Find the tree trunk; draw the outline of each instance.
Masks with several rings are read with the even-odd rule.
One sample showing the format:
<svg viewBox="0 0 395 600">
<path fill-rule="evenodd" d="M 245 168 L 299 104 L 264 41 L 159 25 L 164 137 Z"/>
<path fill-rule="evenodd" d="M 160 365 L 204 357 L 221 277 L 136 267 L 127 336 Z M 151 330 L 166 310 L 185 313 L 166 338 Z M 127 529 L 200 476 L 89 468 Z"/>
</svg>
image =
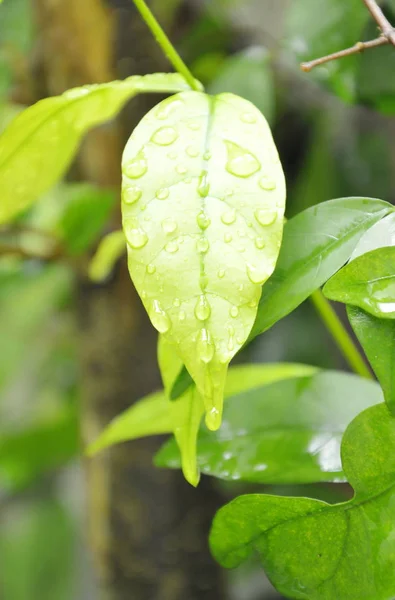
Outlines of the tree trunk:
<svg viewBox="0 0 395 600">
<path fill-rule="evenodd" d="M 207 540 L 210 522 L 221 501 L 208 479 L 204 479 L 197 490 L 190 487 L 178 472 L 155 470 L 151 464 L 159 440 L 147 439 L 117 446 L 86 462 L 89 534 L 101 596 L 105 600 L 223 600 L 225 595 L 221 573 L 209 554 Z M 93 285 L 80 274 L 77 278 L 77 307 L 82 383 L 82 429 L 85 444 L 93 440 L 109 421 L 137 399 L 160 384 L 156 364 L 156 338 L 128 275 L 125 261 L 121 261 L 109 284 L 101 286 Z M 36 70 L 41 87 L 36 86 L 38 95 L 57 94 L 72 86 L 105 81 L 133 73 L 145 73 L 168 68 L 158 48 L 130 2 L 113 2 L 126 8 L 116 11 L 100 0 L 34 0 L 40 43 Z M 73 171 L 77 177 L 119 190 L 121 148 L 132 127 L 150 106 L 151 100 L 146 97 L 135 100 L 122 121 L 129 123 L 126 130 L 118 124 L 97 129 L 87 136 Z M 119 222 L 118 211 L 113 222 Z"/>
</svg>

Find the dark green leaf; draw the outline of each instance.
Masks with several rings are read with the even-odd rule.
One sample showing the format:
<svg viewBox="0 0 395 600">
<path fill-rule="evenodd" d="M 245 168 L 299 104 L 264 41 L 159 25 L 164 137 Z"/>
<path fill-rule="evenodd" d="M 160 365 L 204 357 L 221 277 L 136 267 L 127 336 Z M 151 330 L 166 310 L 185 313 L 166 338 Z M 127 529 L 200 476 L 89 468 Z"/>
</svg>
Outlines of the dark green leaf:
<svg viewBox="0 0 395 600">
<path fill-rule="evenodd" d="M 358 339 L 361 344 L 370 363 L 382 387 L 387 404 L 392 413 L 395 413 L 395 320 L 377 318 L 354 306 L 347 306 L 347 312 L 351 325 Z"/>
<path fill-rule="evenodd" d="M 341 471 L 340 444 L 345 428 L 356 415 L 366 408 L 383 400 L 381 389 L 376 383 L 345 373 L 328 371 L 280 381 L 239 394 L 228 399 L 224 408 L 223 422 L 220 430 L 214 433 L 202 428 L 198 438 L 198 465 L 203 473 L 227 480 L 242 480 L 270 484 L 309 483 L 321 481 L 342 481 L 344 477 Z M 165 444 L 155 459 L 157 466 L 180 468 L 180 458 L 176 443 L 172 440 Z"/>
<path fill-rule="evenodd" d="M 324 288 L 324 293 L 329 299 L 360 307 L 374 316 L 384 319 L 395 319 L 395 247 L 385 247 L 374 250 L 356 258 L 337 273 L 328 281 Z"/>
<path fill-rule="evenodd" d="M 354 600 L 362 598 L 378 600 L 389 600 L 395 596 L 395 542 L 394 531 L 395 509 L 393 494 L 395 483 L 395 419 L 390 416 L 385 405 L 381 404 L 368 409 L 354 419 L 347 429 L 342 442 L 342 461 L 344 471 L 355 492 L 354 498 L 349 502 L 333 505 L 306 498 L 293 498 L 258 495 L 241 496 L 220 510 L 215 517 L 210 540 L 213 554 L 223 566 L 231 568 L 241 563 L 256 549 L 259 554 L 265 571 L 279 592 L 289 598 L 315 600 Z"/>
<path fill-rule="evenodd" d="M 329 201 L 310 208 L 288 221 L 284 228 L 283 242 L 275 271 L 263 289 L 256 320 L 249 338 L 250 340 L 266 330 L 297 307 L 344 265 L 364 232 L 394 209 L 391 205 L 381 200 L 357 198 L 347 198 Z"/>
</svg>

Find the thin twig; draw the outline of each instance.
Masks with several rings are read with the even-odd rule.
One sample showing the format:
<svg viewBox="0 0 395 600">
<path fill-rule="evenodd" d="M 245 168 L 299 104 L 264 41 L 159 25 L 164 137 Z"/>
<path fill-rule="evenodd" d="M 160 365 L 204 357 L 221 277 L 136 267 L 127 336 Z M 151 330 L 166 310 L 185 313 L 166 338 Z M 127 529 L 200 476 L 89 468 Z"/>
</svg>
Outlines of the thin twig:
<svg viewBox="0 0 395 600">
<path fill-rule="evenodd" d="M 385 45 L 390 43 L 395 46 L 395 29 L 386 17 L 381 9 L 375 0 L 362 0 L 380 29 L 381 35 L 376 39 L 366 42 L 357 42 L 354 46 L 314 60 L 307 62 L 301 64 L 301 69 L 306 72 L 311 71 L 314 67 L 325 64 L 325 63 L 362 52 L 369 49 Z"/>
<path fill-rule="evenodd" d="M 389 42 L 395 46 L 395 31 L 393 26 L 385 16 L 382 10 L 377 3 L 376 0 L 362 0 L 366 6 L 379 27 L 383 35 L 387 38 Z"/>
<path fill-rule="evenodd" d="M 354 46 L 340 51 L 309 62 L 301 63 L 301 69 L 305 72 L 310 72 L 314 67 L 319 66 L 328 62 L 365 51 L 365 50 L 385 45 L 389 43 L 389 39 L 382 34 L 379 38 L 366 42 L 357 42 Z"/>
</svg>

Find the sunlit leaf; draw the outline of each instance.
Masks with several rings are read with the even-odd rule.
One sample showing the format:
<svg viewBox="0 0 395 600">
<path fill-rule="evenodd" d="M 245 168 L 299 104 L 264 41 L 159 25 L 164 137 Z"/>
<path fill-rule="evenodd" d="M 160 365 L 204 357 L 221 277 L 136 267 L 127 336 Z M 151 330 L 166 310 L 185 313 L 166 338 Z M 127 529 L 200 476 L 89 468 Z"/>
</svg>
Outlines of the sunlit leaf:
<svg viewBox="0 0 395 600">
<path fill-rule="evenodd" d="M 247 339 L 254 321 L 262 285 L 273 272 L 281 243 L 285 197 L 285 186 L 283 173 L 267 122 L 258 110 L 249 102 L 231 94 L 211 97 L 199 92 L 185 92 L 163 102 L 144 117 L 129 140 L 123 156 L 123 224 L 127 240 L 130 273 L 154 326 L 177 348 L 177 352 L 195 381 L 205 403 L 207 426 L 216 430 L 220 425 L 223 393 L 228 363 Z"/>
<path fill-rule="evenodd" d="M 374 250 L 356 258 L 337 273 L 328 281 L 324 288 L 324 293 L 329 299 L 360 307 L 374 316 L 384 319 L 395 319 L 395 247 L 385 247 Z"/>
<path fill-rule="evenodd" d="M 395 246 L 395 213 L 391 213 L 368 229 L 362 237 L 350 257 L 350 261 L 362 255 L 378 248 L 389 246 Z"/>
<path fill-rule="evenodd" d="M 242 562 L 255 550 L 259 553 L 263 567 L 278 591 L 287 597 L 314 600 L 354 600 L 358 598 L 371 598 L 377 600 L 387 600 L 395 596 L 395 540 L 394 531 L 395 507 L 393 495 L 395 464 L 395 422 L 383 403 L 369 408 L 354 419 L 347 429 L 342 442 L 342 462 L 344 471 L 356 494 L 350 502 L 334 505 L 307 498 L 293 498 L 259 495 L 248 495 L 237 498 L 217 513 L 211 533 L 211 547 L 215 557 L 223 566 L 231 568 Z"/>
<path fill-rule="evenodd" d="M 299 373 L 295 367 L 294 379 L 285 379 L 247 391 L 243 391 L 227 400 L 224 406 L 224 414 L 221 429 L 217 432 L 210 432 L 202 428 L 199 434 L 197 453 L 199 467 L 203 473 L 227 480 L 242 480 L 269 484 L 310 483 L 321 481 L 344 481 L 340 458 L 340 444 L 345 428 L 358 413 L 375 403 L 382 402 L 383 396 L 378 384 L 349 374 L 334 371 L 318 372 L 312 367 L 299 366 Z M 164 445 L 155 459 L 155 463 L 159 466 L 180 468 L 180 458 L 175 443 L 172 439 Z M 276 366 L 271 372 L 267 364 L 267 375 L 275 375 Z"/>
<path fill-rule="evenodd" d="M 107 234 L 101 241 L 96 252 L 91 261 L 89 267 L 89 277 L 96 282 L 101 282 L 107 279 L 111 273 L 116 263 L 126 252 L 126 246 L 125 237 L 123 231 L 119 230 Z"/>
<path fill-rule="evenodd" d="M 28 207 L 63 176 L 77 150 L 82 137 L 91 128 L 113 118 L 130 98 L 141 92 L 175 92 L 189 88 L 183 78 L 176 74 L 155 74 L 143 76 L 134 76 L 122 81 L 86 86 L 69 90 L 60 96 L 45 99 L 27 109 L 12 121 L 0 138 L 0 224 L 9 221 Z"/>
</svg>

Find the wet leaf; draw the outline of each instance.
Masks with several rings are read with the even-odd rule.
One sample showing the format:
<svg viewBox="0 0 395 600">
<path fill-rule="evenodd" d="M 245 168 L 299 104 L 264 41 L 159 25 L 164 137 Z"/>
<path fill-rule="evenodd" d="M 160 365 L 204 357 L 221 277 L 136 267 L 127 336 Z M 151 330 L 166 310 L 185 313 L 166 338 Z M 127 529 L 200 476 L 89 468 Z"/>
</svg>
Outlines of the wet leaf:
<svg viewBox="0 0 395 600">
<path fill-rule="evenodd" d="M 292 379 L 282 379 L 270 385 L 270 379 L 262 385 L 248 391 L 242 391 L 228 399 L 224 406 L 224 414 L 221 429 L 217 432 L 210 432 L 201 427 L 198 439 L 197 457 L 200 469 L 205 474 L 226 480 L 239 480 L 271 484 L 296 484 L 344 480 L 340 458 L 340 442 L 345 429 L 352 419 L 364 409 L 383 400 L 382 392 L 378 384 L 353 375 L 334 371 L 317 372 L 313 367 L 300 367 L 299 373 L 295 370 Z M 164 445 L 155 459 L 157 466 L 180 468 L 180 458 L 174 439 Z M 277 366 L 266 365 L 268 377 L 275 374 Z"/>
<path fill-rule="evenodd" d="M 249 340 L 271 327 L 279 320 L 291 312 L 305 300 L 343 266 L 350 256 L 363 233 L 394 209 L 390 204 L 380 200 L 357 198 L 343 198 L 329 201 L 310 208 L 289 220 L 284 227 L 283 241 L 277 265 L 274 273 L 263 289 L 256 319 Z"/>
<path fill-rule="evenodd" d="M 130 98 L 141 92 L 175 92 L 189 88 L 183 78 L 176 74 L 155 74 L 144 76 L 134 76 L 122 81 L 86 86 L 69 90 L 60 96 L 44 99 L 24 111 L 11 122 L 0 138 L 0 188 L 2 192 L 0 203 L 0 224 L 11 220 L 19 213 L 26 209 L 63 176 L 77 150 L 82 137 L 91 128 L 113 118 Z"/>
<path fill-rule="evenodd" d="M 314 499 L 278 497 L 254 494 L 238 497 L 218 512 L 214 520 L 210 541 L 214 556 L 224 567 L 233 568 L 243 561 L 255 550 L 259 553 L 262 564 L 269 578 L 281 594 L 287 597 L 314 600 L 354 600 L 358 598 L 371 598 L 377 600 L 387 600 L 395 596 L 395 542 L 394 531 L 395 509 L 393 490 L 395 483 L 395 422 L 383 403 L 369 408 L 354 419 L 345 432 L 341 449 L 343 469 L 355 492 L 354 498 L 348 502 L 332 505 Z"/>
<path fill-rule="evenodd" d="M 185 92 L 163 102 L 144 117 L 129 140 L 123 156 L 123 225 L 128 244 L 129 271 L 153 324 L 177 348 L 177 352 L 195 381 L 205 404 L 207 425 L 212 429 L 218 429 L 221 419 L 223 393 L 228 363 L 247 339 L 254 321 L 262 285 L 273 272 L 281 242 L 285 196 L 284 176 L 267 122 L 258 110 L 249 102 L 229 93 L 213 97 L 197 92 Z"/>
<path fill-rule="evenodd" d="M 374 316 L 384 319 L 395 319 L 395 247 L 384 247 L 372 251 L 360 256 L 348 264 L 329 280 L 324 288 L 324 293 L 329 299 L 360 307 Z"/>
<path fill-rule="evenodd" d="M 395 320 L 391 319 L 380 319 L 369 314 L 360 308 L 353 306 L 347 306 L 347 312 L 350 323 L 378 379 L 383 390 L 385 399 L 391 412 L 395 415 Z"/>
<path fill-rule="evenodd" d="M 96 252 L 91 261 L 89 267 L 89 277 L 95 282 L 101 282 L 106 280 L 110 275 L 116 263 L 126 252 L 126 242 L 123 230 L 108 233 L 101 241 Z"/>
</svg>

